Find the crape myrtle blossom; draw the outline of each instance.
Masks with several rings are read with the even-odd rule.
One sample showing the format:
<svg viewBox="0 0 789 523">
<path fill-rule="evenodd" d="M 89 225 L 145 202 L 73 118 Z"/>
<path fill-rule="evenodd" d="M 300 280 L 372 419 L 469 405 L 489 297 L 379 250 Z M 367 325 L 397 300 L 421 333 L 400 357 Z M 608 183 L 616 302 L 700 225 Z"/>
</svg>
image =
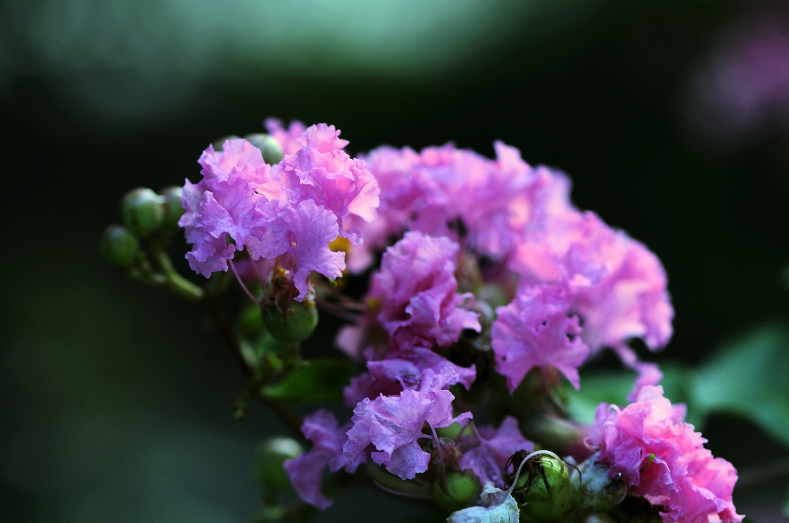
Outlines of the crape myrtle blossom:
<svg viewBox="0 0 789 523">
<path fill-rule="evenodd" d="M 582 341 L 578 315 L 569 315 L 570 294 L 568 286 L 560 283 L 534 286 L 522 289 L 509 305 L 497 308 L 497 317 L 492 328 L 492 343 L 496 361 L 496 370 L 507 378 L 508 389 L 512 393 L 532 368 L 550 365 L 558 369 L 578 390 L 580 379 L 577 369 L 589 356 L 589 347 Z"/>
<path fill-rule="evenodd" d="M 328 465 L 332 473 L 342 469 L 352 474 L 366 459 L 365 454 L 360 454 L 351 461 L 342 454 L 343 446 L 347 439 L 348 424 L 340 428 L 334 414 L 322 409 L 305 418 L 301 429 L 304 436 L 313 443 L 312 449 L 305 455 L 284 461 L 284 467 L 290 477 L 292 484 L 303 500 L 321 509 L 327 508 L 333 503 L 330 499 L 324 496 L 321 490 L 321 482 L 323 469 Z"/>
<path fill-rule="evenodd" d="M 270 166 L 264 163 L 259 149 L 244 139 L 227 140 L 219 152 L 209 146 L 199 160 L 204 178 L 195 185 L 186 180 L 182 201 L 185 211 L 179 223 L 185 230 L 187 241 L 195 246 L 186 256 L 193 270 L 207 277 L 213 272 L 226 270 L 236 250 L 247 249 L 252 259 L 275 259 L 281 256 L 292 261 L 298 302 L 304 300 L 309 288 L 307 278 L 313 270 L 329 278 L 338 278 L 345 268 L 344 253 L 331 251 L 328 244 L 341 235 L 355 245 L 362 243 L 359 231 L 342 220 L 353 217 L 361 221 L 374 219 L 378 203 L 378 186 L 362 160 L 352 159 L 342 150 L 347 144 L 332 125 L 320 124 L 305 129 L 298 138 L 293 136 L 301 127 L 292 125 L 288 135 L 283 137 L 285 150 L 295 152 L 286 155 L 278 165 Z"/>
<path fill-rule="evenodd" d="M 365 398 L 356 405 L 352 419 L 353 426 L 347 433 L 348 439 L 343 448 L 344 456 L 354 462 L 371 444 L 376 450 L 369 455 L 376 464 L 385 466 L 387 470 L 403 479 L 412 479 L 419 473 L 427 471 L 430 455 L 417 444 L 418 439 L 433 437 L 423 432 L 425 424 L 433 429 L 446 427 L 454 423 L 469 420 L 472 416 L 469 411 L 454 417 L 452 410 L 453 394 L 444 388 L 451 382 L 457 382 L 459 378 L 451 367 L 446 367 L 438 375 L 431 369 L 424 369 L 421 384 L 418 390 L 405 389 L 397 396 L 380 396 L 374 400 Z"/>
<path fill-rule="evenodd" d="M 525 439 L 519 430 L 517 419 L 508 415 L 501 423 L 499 428 L 495 429 L 491 426 L 481 426 L 478 430 L 478 436 L 479 445 L 465 452 L 460 461 L 461 470 L 471 470 L 479 479 L 482 484 L 489 482 L 502 489 L 506 488 L 505 479 L 507 461 L 516 451 L 523 450 L 531 453 L 534 449 L 534 443 Z"/>
<path fill-rule="evenodd" d="M 705 523 L 709 521 L 740 522 L 744 517 L 737 514 L 732 501 L 732 492 L 737 479 L 736 469 L 727 461 L 713 456 L 703 445 L 707 441 L 689 424 L 684 422 L 685 412 L 684 405 L 673 405 L 663 395 L 661 386 L 643 386 L 634 402 L 622 409 L 602 403 L 598 407 L 588 440 L 589 444 L 599 448 L 598 461 L 610 465 L 612 478 L 618 474 L 631 486 L 631 493 L 644 497 L 653 504 L 663 506 L 663 520 L 684 523 Z"/>
</svg>

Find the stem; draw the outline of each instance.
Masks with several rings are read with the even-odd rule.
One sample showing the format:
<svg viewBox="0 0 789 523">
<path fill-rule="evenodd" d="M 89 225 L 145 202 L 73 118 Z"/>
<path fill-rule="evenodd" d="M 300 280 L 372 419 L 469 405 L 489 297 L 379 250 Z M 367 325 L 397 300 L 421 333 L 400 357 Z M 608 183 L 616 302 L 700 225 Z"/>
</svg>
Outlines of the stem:
<svg viewBox="0 0 789 523">
<path fill-rule="evenodd" d="M 193 302 L 200 302 L 203 298 L 205 293 L 203 289 L 182 277 L 175 269 L 166 251 L 160 246 L 153 246 L 152 253 L 155 259 L 166 279 L 163 286 L 176 294 Z"/>
</svg>

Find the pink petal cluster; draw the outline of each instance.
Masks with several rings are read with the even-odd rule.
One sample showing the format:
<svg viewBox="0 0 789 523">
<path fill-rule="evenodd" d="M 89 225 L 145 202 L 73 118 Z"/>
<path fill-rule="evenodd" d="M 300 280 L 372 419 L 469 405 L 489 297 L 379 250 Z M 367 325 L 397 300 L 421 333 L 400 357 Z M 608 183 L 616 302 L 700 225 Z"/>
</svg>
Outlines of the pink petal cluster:
<svg viewBox="0 0 789 523">
<path fill-rule="evenodd" d="M 387 470 L 403 479 L 412 479 L 419 473 L 426 472 L 430 455 L 419 446 L 418 440 L 430 436 L 422 432 L 426 422 L 432 429 L 445 427 L 472 417 L 469 411 L 454 418 L 452 410 L 453 394 L 444 388 L 459 379 L 448 366 L 441 374 L 436 374 L 430 369 L 424 369 L 420 388 L 416 390 L 406 389 L 396 396 L 380 396 L 374 400 L 365 398 L 356 405 L 352 419 L 353 426 L 347 433 L 348 439 L 342 450 L 347 460 L 356 461 L 371 444 L 376 450 L 370 453 L 373 462 L 385 466 Z"/>
<path fill-rule="evenodd" d="M 471 293 L 457 294 L 457 281 L 454 274 L 459 245 L 448 238 L 428 236 L 420 232 L 411 231 L 406 233 L 402 240 L 387 249 L 383 256 L 380 271 L 373 275 L 369 297 L 381 303 L 378 318 L 390 335 L 390 347 L 407 350 L 418 346 L 428 348 L 447 345 L 457 341 L 462 330 L 469 329 L 479 332 L 481 328 L 478 319 L 478 314 L 465 308 L 474 301 Z"/>
<path fill-rule="evenodd" d="M 639 392 L 635 402 L 620 410 L 604 403 L 599 406 L 588 440 L 591 445 L 599 447 L 600 451 L 598 460 L 611 466 L 611 476 L 618 474 L 632 486 L 631 492 L 644 497 L 653 504 L 662 506 L 664 520 L 682 523 L 705 523 L 716 520 L 735 523 L 742 521 L 743 516 L 737 514 L 732 501 L 732 492 L 737 479 L 736 470 L 727 460 L 714 457 L 703 445 L 706 441 L 691 425 L 684 422 L 685 412 L 684 406 L 672 406 L 670 401 L 663 396 L 663 389 L 659 386 L 643 386 Z"/>
<path fill-rule="evenodd" d="M 253 260 L 282 258 L 293 261 L 294 283 L 299 292 L 296 300 L 303 300 L 309 288 L 307 278 L 312 270 L 331 278 L 338 278 L 345 268 L 345 253 L 331 251 L 328 244 L 339 236 L 347 238 L 355 245 L 361 245 L 361 237 L 357 227 L 347 226 L 344 221 L 375 219 L 378 202 L 378 185 L 362 160 L 352 159 L 342 150 L 347 144 L 332 125 L 320 124 L 304 129 L 299 136 L 294 136 L 304 126 L 293 124 L 287 132 L 269 122 L 270 132 L 281 139 L 287 154 L 279 164 L 271 166 L 264 163 L 259 149 L 243 139 L 227 140 L 219 152 L 210 147 L 200 157 L 203 178 L 197 185 L 186 181 L 182 201 L 186 211 L 179 223 L 185 230 L 187 241 L 195 246 L 186 256 L 193 270 L 207 277 L 214 271 L 225 271 L 236 250 L 247 249 Z"/>
<path fill-rule="evenodd" d="M 465 451 L 460 461 L 461 470 L 470 470 L 479 478 L 481 485 L 490 482 L 502 489 L 506 489 L 505 478 L 507 461 L 516 451 L 523 450 L 530 452 L 534 450 L 534 444 L 523 437 L 518 427 L 517 419 L 508 415 L 502 422 L 499 428 L 495 429 L 491 426 L 485 426 L 479 427 L 478 447 Z"/>
<path fill-rule="evenodd" d="M 565 284 L 544 284 L 521 289 L 509 305 L 497 308 L 497 317 L 492 328 L 492 343 L 496 361 L 496 370 L 507 378 L 508 387 L 512 393 L 532 368 L 551 365 L 562 372 L 575 388 L 579 388 L 580 380 L 577 368 L 589 357 L 589 348 L 580 337 L 582 331 L 578 316 L 570 314 L 570 292 Z"/>
<path fill-rule="evenodd" d="M 312 449 L 302 456 L 284 461 L 284 467 L 290 477 L 292 484 L 303 500 L 320 509 L 326 509 L 333 502 L 322 494 L 321 485 L 323 469 L 328 465 L 332 473 L 342 469 L 352 474 L 365 459 L 365 455 L 361 454 L 351 461 L 341 453 L 347 438 L 348 424 L 340 428 L 334 415 L 325 410 L 320 410 L 305 418 L 301 429 L 304 436 L 313 443 Z"/>
</svg>

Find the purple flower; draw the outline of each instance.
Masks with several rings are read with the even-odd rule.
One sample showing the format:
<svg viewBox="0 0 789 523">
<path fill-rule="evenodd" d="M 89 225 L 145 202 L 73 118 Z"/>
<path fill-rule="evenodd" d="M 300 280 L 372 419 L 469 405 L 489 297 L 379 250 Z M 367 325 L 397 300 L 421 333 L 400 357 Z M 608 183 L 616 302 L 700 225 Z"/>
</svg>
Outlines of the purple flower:
<svg viewBox="0 0 789 523">
<path fill-rule="evenodd" d="M 479 428 L 479 446 L 465 452 L 460 461 L 461 470 L 470 470 L 479 478 L 481 485 L 490 482 L 502 489 L 506 488 L 505 479 L 507 461 L 516 451 L 523 450 L 530 452 L 534 450 L 534 444 L 523 437 L 518 427 L 517 419 L 508 415 L 502 422 L 498 430 L 490 426 L 483 426 Z"/>
<path fill-rule="evenodd" d="M 284 467 L 290 477 L 291 482 L 303 500 L 322 510 L 332 505 L 332 500 L 325 497 L 321 491 L 321 480 L 324 467 L 329 466 L 330 471 L 335 472 L 343 468 L 346 472 L 353 473 L 360 464 L 366 459 L 364 454 L 357 455 L 352 461 L 342 454 L 343 446 L 347 439 L 348 424 L 339 429 L 335 416 L 326 410 L 320 410 L 305 418 L 301 431 L 306 438 L 313 442 L 313 448 L 305 455 L 284 461 Z"/>
<path fill-rule="evenodd" d="M 492 328 L 492 343 L 496 361 L 496 370 L 506 377 L 510 392 L 514 391 L 529 371 L 535 367 L 551 366 L 557 368 L 578 389 L 580 380 L 577 369 L 589 356 L 589 348 L 580 337 L 582 331 L 578 316 L 571 312 L 571 296 L 565 284 L 548 284 L 521 289 L 511 304 L 496 309 L 497 317 Z"/>
<path fill-rule="evenodd" d="M 243 139 L 227 140 L 219 153 L 210 146 L 200 158 L 204 178 L 197 184 L 186 182 L 182 199 L 186 211 L 179 223 L 184 228 L 187 240 L 195 246 L 187 256 L 193 269 L 206 277 L 218 270 L 226 271 L 235 251 L 246 248 L 253 259 L 275 259 L 283 255 L 294 275 L 298 301 L 303 301 L 309 289 L 308 278 L 312 270 L 331 278 L 337 278 L 345 268 L 345 254 L 331 251 L 328 245 L 340 235 L 357 244 L 361 243 L 360 231 L 348 224 L 374 219 L 378 203 L 378 185 L 362 161 L 353 159 L 340 149 L 348 143 L 338 138 L 339 132 L 332 126 L 322 124 L 305 129 L 295 122 L 286 133 L 276 122 L 268 121 L 269 130 L 280 139 L 286 152 L 293 151 L 274 167 L 266 165 L 259 149 Z"/>
<path fill-rule="evenodd" d="M 472 418 L 468 411 L 456 417 L 452 416 L 452 403 L 454 396 L 444 388 L 450 382 L 458 379 L 448 366 L 441 374 L 436 374 L 430 369 L 425 369 L 419 390 L 404 390 L 397 396 L 380 396 L 374 400 L 365 398 L 356 406 L 352 420 L 353 426 L 348 432 L 348 439 L 342 451 L 348 460 L 356 460 L 371 443 L 377 450 L 370 453 L 375 464 L 384 465 L 388 471 L 404 479 L 413 479 L 415 475 L 427 471 L 430 454 L 421 449 L 417 441 L 428 436 L 423 433 L 425 423 L 434 428 L 446 427 L 453 423 Z"/>
<path fill-rule="evenodd" d="M 454 275 L 458 245 L 445 237 L 436 238 L 417 232 L 407 232 L 402 240 L 384 252 L 380 271 L 373 276 L 370 297 L 380 301 L 381 307 L 378 318 L 390 334 L 390 346 L 405 350 L 419 346 L 429 348 L 435 344 L 443 346 L 456 342 L 463 329 L 481 330 L 477 314 L 464 308 L 474 299 L 472 294 L 457 294 L 457 281 Z"/>
</svg>

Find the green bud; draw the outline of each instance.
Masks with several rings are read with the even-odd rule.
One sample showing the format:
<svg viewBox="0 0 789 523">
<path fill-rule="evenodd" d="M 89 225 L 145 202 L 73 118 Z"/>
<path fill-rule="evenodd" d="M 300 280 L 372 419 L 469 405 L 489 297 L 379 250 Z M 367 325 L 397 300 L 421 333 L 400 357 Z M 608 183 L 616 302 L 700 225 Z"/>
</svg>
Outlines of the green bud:
<svg viewBox="0 0 789 523">
<path fill-rule="evenodd" d="M 303 301 L 297 301 L 293 298 L 295 291 L 290 272 L 277 266 L 266 280 L 261 307 L 263 323 L 274 338 L 282 342 L 291 343 L 300 342 L 310 337 L 318 324 L 318 313 L 315 304 L 315 296 L 314 291 L 310 290 Z"/>
<path fill-rule="evenodd" d="M 236 139 L 241 138 L 237 135 L 228 135 L 217 139 L 212 142 L 212 144 L 214 151 L 219 152 L 223 151 L 223 146 L 225 141 L 232 139 Z"/>
<path fill-rule="evenodd" d="M 178 221 L 184 213 L 184 209 L 182 205 L 181 199 L 183 188 L 178 186 L 172 186 L 163 189 L 160 193 L 164 200 L 164 216 L 163 223 L 164 227 L 174 229 L 178 227 Z"/>
<path fill-rule="evenodd" d="M 128 267 L 134 260 L 139 248 L 139 243 L 136 237 L 124 227 L 116 225 L 109 225 L 103 234 L 100 246 L 104 257 L 110 264 L 121 266 Z"/>
<path fill-rule="evenodd" d="M 599 454 L 595 453 L 579 465 L 579 473 L 574 471 L 572 479 L 576 499 L 575 504 L 582 508 L 605 512 L 622 501 L 626 494 L 627 486 L 624 481 L 617 479 L 612 479 L 609 475 L 610 468 L 606 465 L 596 461 Z"/>
<path fill-rule="evenodd" d="M 442 508 L 449 512 L 454 512 L 475 504 L 481 492 L 481 488 L 478 478 L 474 475 L 468 472 L 448 472 L 445 479 L 446 493 L 442 488 L 440 479 L 438 477 L 433 483 L 431 488 L 433 500 Z"/>
<path fill-rule="evenodd" d="M 165 214 L 164 203 L 164 198 L 160 196 L 150 189 L 146 188 L 137 188 L 127 193 L 122 200 L 121 211 L 124 224 L 129 230 L 143 237 L 148 237 L 160 228 L 163 222 Z"/>
<path fill-rule="evenodd" d="M 616 523 L 614 519 L 608 515 L 602 514 L 588 514 L 583 518 L 583 523 Z"/>
<path fill-rule="evenodd" d="M 267 134 L 260 133 L 246 135 L 245 139 L 261 150 L 264 161 L 270 165 L 278 164 L 283 158 L 283 151 L 279 142 L 273 137 Z"/>
<path fill-rule="evenodd" d="M 447 438 L 453 440 L 459 435 L 463 428 L 459 423 L 456 422 L 446 427 L 436 429 L 437 435 L 441 438 Z"/>
<path fill-rule="evenodd" d="M 318 313 L 314 302 L 306 299 L 303 303 L 292 300 L 287 311 L 283 313 L 276 307 L 261 306 L 262 316 L 265 326 L 274 338 L 283 342 L 301 342 L 310 337 L 318 324 Z"/>
<path fill-rule="evenodd" d="M 521 514 L 537 521 L 552 521 L 557 520 L 568 511 L 572 503 L 574 492 L 570 480 L 568 466 L 561 460 L 545 454 L 532 458 L 522 469 L 514 494 L 520 503 L 526 502 L 521 508 Z"/>
<path fill-rule="evenodd" d="M 274 437 L 263 441 L 256 447 L 254 462 L 254 470 L 256 478 L 261 485 L 274 491 L 287 489 L 291 485 L 289 476 L 283 467 L 284 460 L 300 457 L 303 453 L 303 449 L 299 443 L 293 439 L 284 437 Z"/>
</svg>

